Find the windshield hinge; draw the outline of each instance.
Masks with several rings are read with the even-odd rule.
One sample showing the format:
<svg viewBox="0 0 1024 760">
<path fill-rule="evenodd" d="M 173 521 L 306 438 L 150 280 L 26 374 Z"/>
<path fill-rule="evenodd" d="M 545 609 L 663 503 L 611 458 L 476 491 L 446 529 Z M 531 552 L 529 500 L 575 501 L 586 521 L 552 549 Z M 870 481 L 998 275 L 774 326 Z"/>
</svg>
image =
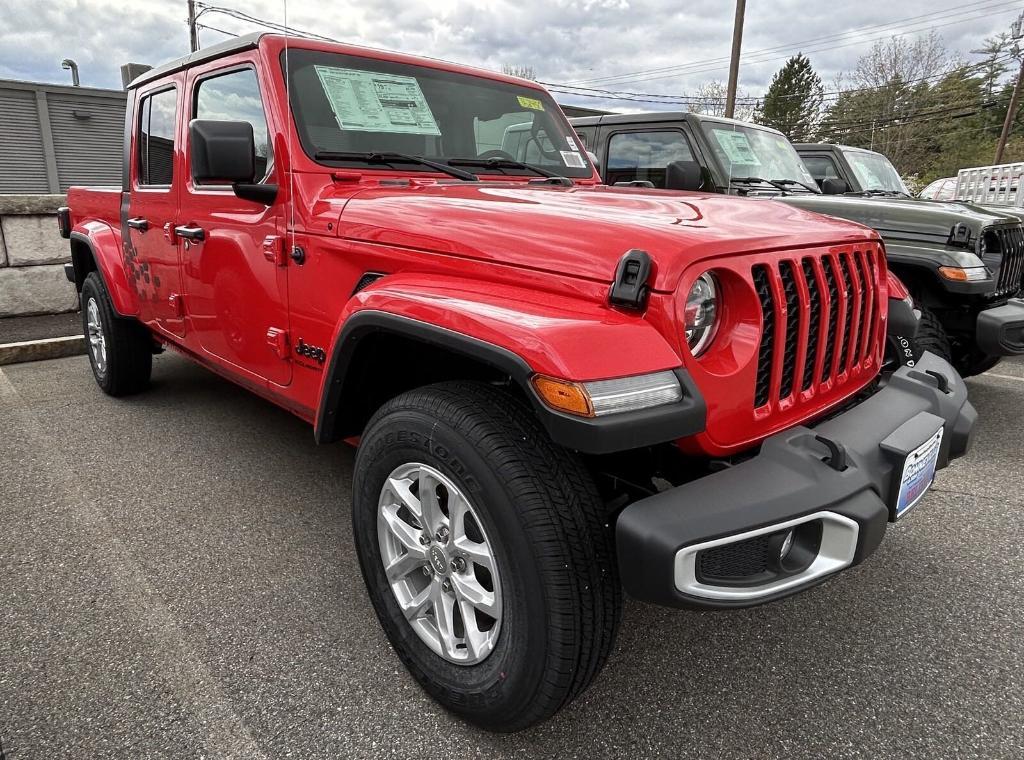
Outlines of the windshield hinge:
<svg viewBox="0 0 1024 760">
<path fill-rule="evenodd" d="M 574 185 L 573 181 L 566 177 L 558 176 L 533 179 L 528 180 L 528 185 L 550 185 L 566 187 L 573 187 Z"/>
<path fill-rule="evenodd" d="M 609 302 L 613 305 L 625 308 L 641 310 L 645 308 L 649 291 L 647 283 L 651 270 L 651 260 L 649 255 L 646 251 L 638 249 L 631 249 L 624 254 L 618 262 L 613 283 L 609 295 Z"/>
</svg>

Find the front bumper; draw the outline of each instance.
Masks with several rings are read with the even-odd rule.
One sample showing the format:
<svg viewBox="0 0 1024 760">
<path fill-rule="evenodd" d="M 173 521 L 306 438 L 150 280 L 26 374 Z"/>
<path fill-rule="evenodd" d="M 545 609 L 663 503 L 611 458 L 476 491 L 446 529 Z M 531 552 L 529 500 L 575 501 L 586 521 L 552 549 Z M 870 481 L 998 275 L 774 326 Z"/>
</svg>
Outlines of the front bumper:
<svg viewBox="0 0 1024 760">
<path fill-rule="evenodd" d="M 621 581 L 629 594 L 644 601 L 675 607 L 744 607 L 777 599 L 814 586 L 834 573 L 865 560 L 882 541 L 891 515 L 890 504 L 906 455 L 941 426 L 944 430 L 937 468 L 969 450 L 976 414 L 961 378 L 947 362 L 927 352 L 914 367 L 897 368 L 882 389 L 850 409 L 812 427 L 799 426 L 765 439 L 759 453 L 742 463 L 631 504 L 622 511 L 615 526 Z M 741 582 L 707 582 L 700 573 L 702 551 L 734 547 L 736 556 L 725 561 L 747 562 L 740 551 L 752 547 L 778 555 L 778 545 L 771 542 L 793 529 L 807 561 L 792 569 L 776 568 Z"/>
<path fill-rule="evenodd" d="M 1010 299 L 1006 304 L 981 311 L 978 316 L 976 330 L 976 341 L 980 350 L 991 356 L 1011 356 L 1024 354 L 1024 299 Z"/>
</svg>

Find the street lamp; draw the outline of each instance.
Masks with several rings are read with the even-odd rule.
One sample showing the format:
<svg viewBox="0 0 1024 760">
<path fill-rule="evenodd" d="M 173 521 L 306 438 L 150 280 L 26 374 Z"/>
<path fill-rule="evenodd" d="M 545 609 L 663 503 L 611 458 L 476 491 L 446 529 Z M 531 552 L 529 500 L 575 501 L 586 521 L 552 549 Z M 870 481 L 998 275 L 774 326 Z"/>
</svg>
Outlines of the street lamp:
<svg viewBox="0 0 1024 760">
<path fill-rule="evenodd" d="M 69 70 L 71 71 L 72 79 L 72 84 L 76 87 L 80 86 L 78 64 L 72 59 L 66 58 L 62 60 L 61 65 L 62 69 Z"/>
</svg>

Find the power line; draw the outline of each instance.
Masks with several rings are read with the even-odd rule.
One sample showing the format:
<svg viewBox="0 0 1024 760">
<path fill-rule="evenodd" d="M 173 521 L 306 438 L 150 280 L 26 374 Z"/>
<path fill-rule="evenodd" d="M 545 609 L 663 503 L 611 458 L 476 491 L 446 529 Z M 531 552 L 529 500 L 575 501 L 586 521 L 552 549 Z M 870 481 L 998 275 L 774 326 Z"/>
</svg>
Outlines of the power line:
<svg viewBox="0 0 1024 760">
<path fill-rule="evenodd" d="M 888 28 L 898 27 L 909 22 L 915 22 L 909 26 L 916 26 L 938 20 L 983 12 L 987 15 L 993 12 L 1006 12 L 998 10 L 1003 6 L 1016 5 L 1015 0 L 987 0 L 968 9 L 963 9 L 962 4 L 944 9 L 884 23 L 857 28 L 843 32 L 751 51 L 743 56 L 743 61 L 750 62 L 755 58 L 760 58 L 769 53 L 774 53 L 785 50 L 801 49 L 806 45 L 813 45 L 832 40 L 841 40 L 852 35 L 859 35 Z M 692 69 L 710 64 L 722 64 L 728 62 L 728 57 L 696 60 L 688 63 L 586 79 L 571 80 L 565 84 L 585 84 L 601 82 L 609 85 L 613 80 L 625 80 L 631 77 L 636 77 L 635 82 L 667 77 L 645 77 L 649 74 L 674 73 L 696 73 L 700 71 L 717 69 Z M 842 45 L 832 45 L 833 48 L 863 43 L 870 40 L 856 40 Z M 960 23 L 965 20 L 974 19 L 956 19 L 950 23 Z M 926 21 L 915 21 L 919 19 L 926 19 Z M 618 81 L 619 85 L 626 82 Z"/>
</svg>

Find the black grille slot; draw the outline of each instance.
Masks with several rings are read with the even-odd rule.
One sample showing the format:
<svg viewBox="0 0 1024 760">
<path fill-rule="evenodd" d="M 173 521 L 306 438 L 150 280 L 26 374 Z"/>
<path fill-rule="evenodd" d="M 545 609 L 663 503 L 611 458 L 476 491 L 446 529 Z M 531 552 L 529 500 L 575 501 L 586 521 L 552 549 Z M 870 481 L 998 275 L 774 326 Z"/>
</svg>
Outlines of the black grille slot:
<svg viewBox="0 0 1024 760">
<path fill-rule="evenodd" d="M 752 272 L 755 288 L 760 301 L 763 320 L 763 325 L 758 355 L 758 362 L 755 393 L 755 407 L 760 407 L 768 403 L 770 394 L 771 370 L 774 342 L 776 316 L 767 267 L 763 265 L 755 265 Z"/>
<path fill-rule="evenodd" d="M 780 264 L 779 271 L 783 286 L 787 311 L 787 320 L 780 391 L 780 396 L 785 399 L 792 393 L 794 382 L 795 367 L 797 359 L 798 345 L 802 315 L 794 268 L 790 262 L 785 261 Z"/>
<path fill-rule="evenodd" d="M 1024 229 L 1018 226 L 1007 228 L 1003 228 L 996 231 L 996 236 L 1002 256 L 997 286 L 997 291 L 1013 294 L 1020 290 L 1022 277 L 1024 273 Z"/>
<path fill-rule="evenodd" d="M 806 391 L 812 387 L 819 340 L 821 299 L 818 282 L 810 259 L 805 258 L 802 262 L 802 268 L 809 293 L 809 312 L 808 347 L 802 382 L 802 390 Z"/>
<path fill-rule="evenodd" d="M 837 259 L 839 266 L 839 272 L 846 301 L 846 313 L 842 333 L 838 336 L 839 344 L 839 364 L 838 371 L 843 373 L 848 365 L 848 359 L 854 315 L 854 305 L 853 290 L 845 256 L 839 255 Z"/>
<path fill-rule="evenodd" d="M 700 552 L 698 562 L 700 575 L 705 581 L 714 580 L 733 580 L 746 578 L 765 572 L 769 569 L 769 535 L 764 535 L 717 547 Z"/>
<path fill-rule="evenodd" d="M 838 318 L 838 305 L 839 293 L 836 283 L 836 279 L 832 271 L 831 260 L 826 257 L 821 260 L 822 269 L 824 273 L 830 299 L 825 353 L 821 377 L 821 382 L 827 381 L 831 375 L 831 370 L 833 361 Z"/>
<path fill-rule="evenodd" d="M 869 354 L 871 349 L 873 330 L 875 288 L 873 281 L 873 277 L 869 277 L 865 262 L 870 266 L 870 256 L 863 256 L 855 253 L 853 259 L 862 284 L 861 292 L 862 296 L 860 330 L 860 349 L 857 354 L 857 361 L 865 359 Z"/>
</svg>

